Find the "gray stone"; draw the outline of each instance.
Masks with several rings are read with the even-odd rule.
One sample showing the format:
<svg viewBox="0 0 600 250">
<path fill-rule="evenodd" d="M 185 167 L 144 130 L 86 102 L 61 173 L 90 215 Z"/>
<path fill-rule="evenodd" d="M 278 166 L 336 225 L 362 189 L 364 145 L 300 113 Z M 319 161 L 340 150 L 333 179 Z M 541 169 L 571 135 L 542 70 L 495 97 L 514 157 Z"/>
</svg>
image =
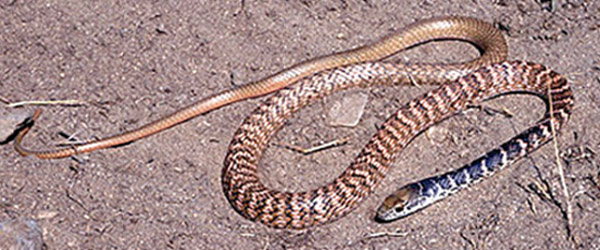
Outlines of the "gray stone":
<svg viewBox="0 0 600 250">
<path fill-rule="evenodd" d="M 340 126 L 353 127 L 357 125 L 364 111 L 365 106 L 369 97 L 365 94 L 360 92 L 351 92 L 344 96 L 341 101 L 336 101 L 332 106 L 329 112 L 329 119 L 328 124 L 332 126 Z"/>
</svg>

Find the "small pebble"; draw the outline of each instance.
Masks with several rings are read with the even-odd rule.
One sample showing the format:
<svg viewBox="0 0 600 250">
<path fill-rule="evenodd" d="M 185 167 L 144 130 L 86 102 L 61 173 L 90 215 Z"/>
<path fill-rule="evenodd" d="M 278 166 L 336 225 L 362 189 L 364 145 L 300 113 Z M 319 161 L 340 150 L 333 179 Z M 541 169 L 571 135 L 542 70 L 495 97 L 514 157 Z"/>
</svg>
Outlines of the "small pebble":
<svg viewBox="0 0 600 250">
<path fill-rule="evenodd" d="M 43 249 L 42 231 L 35 221 L 30 219 L 21 218 L 17 219 L 12 219 L 0 222 L 0 249 L 15 250 L 39 250 Z"/>
<path fill-rule="evenodd" d="M 364 111 L 365 106 L 369 97 L 365 94 L 360 92 L 352 92 L 354 93 L 349 93 L 343 97 L 341 101 L 336 101 L 332 106 L 329 112 L 329 119 L 328 124 L 331 126 L 340 126 L 353 127 L 357 125 Z"/>
</svg>

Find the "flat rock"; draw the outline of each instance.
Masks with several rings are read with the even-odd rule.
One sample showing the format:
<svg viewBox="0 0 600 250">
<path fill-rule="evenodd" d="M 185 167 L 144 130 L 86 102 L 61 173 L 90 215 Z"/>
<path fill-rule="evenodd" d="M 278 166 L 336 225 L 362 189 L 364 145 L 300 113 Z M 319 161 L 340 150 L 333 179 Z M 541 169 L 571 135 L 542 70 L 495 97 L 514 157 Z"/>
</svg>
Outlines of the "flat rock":
<svg viewBox="0 0 600 250">
<path fill-rule="evenodd" d="M 365 94 L 360 92 L 352 92 L 354 93 L 349 93 L 343 97 L 341 101 L 336 101 L 332 106 L 329 112 L 329 119 L 328 124 L 332 126 L 340 126 L 353 127 L 357 125 L 364 111 L 365 106 L 369 97 Z"/>
<path fill-rule="evenodd" d="M 24 121 L 30 117 L 31 117 L 32 113 L 25 110 L 19 109 L 8 109 L 0 108 L 0 143 L 6 143 L 8 140 L 15 132 Z"/>
<path fill-rule="evenodd" d="M 12 219 L 0 222 L 0 249 L 15 250 L 39 250 L 43 249 L 43 244 L 42 231 L 41 229 L 34 220 L 23 218 L 16 219 Z"/>
</svg>

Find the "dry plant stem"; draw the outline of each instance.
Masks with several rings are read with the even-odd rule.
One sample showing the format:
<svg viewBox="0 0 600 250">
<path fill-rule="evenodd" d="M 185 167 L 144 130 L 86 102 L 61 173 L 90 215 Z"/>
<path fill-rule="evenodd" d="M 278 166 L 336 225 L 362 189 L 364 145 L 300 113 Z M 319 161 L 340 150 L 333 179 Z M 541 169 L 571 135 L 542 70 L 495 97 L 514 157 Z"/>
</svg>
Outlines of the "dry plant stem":
<svg viewBox="0 0 600 250">
<path fill-rule="evenodd" d="M 338 139 L 331 141 L 323 143 L 319 145 L 308 148 L 304 148 L 299 146 L 292 145 L 287 143 L 281 143 L 280 146 L 281 146 L 294 151 L 302 154 L 307 155 L 320 151 L 331 148 L 339 146 L 346 144 L 349 140 L 349 136 L 344 138 Z"/>
<path fill-rule="evenodd" d="M 570 235 L 572 239 L 576 239 L 575 238 L 571 229 L 572 221 L 572 207 L 569 192 L 567 187 L 563 169 L 560 159 L 560 153 L 558 143 L 558 139 L 556 135 L 557 133 L 553 124 L 551 127 L 551 132 L 554 138 L 553 142 L 555 155 L 556 166 L 559 173 L 561 185 L 566 205 L 566 212 L 565 216 L 567 221 L 566 222 L 567 231 L 569 237 Z M 548 88 L 549 104 L 550 113 L 553 114 L 553 101 L 551 93 L 551 88 Z"/>
<path fill-rule="evenodd" d="M 404 237 L 408 236 L 409 233 L 407 232 L 400 232 L 398 229 L 397 231 L 387 232 L 377 232 L 368 234 L 365 238 L 366 239 L 370 239 L 384 237 Z"/>
<path fill-rule="evenodd" d="M 10 103 L 5 106 L 12 108 L 29 105 L 83 105 L 87 104 L 87 102 L 79 100 L 35 100 L 33 101 L 26 101 L 11 103 Z"/>
</svg>

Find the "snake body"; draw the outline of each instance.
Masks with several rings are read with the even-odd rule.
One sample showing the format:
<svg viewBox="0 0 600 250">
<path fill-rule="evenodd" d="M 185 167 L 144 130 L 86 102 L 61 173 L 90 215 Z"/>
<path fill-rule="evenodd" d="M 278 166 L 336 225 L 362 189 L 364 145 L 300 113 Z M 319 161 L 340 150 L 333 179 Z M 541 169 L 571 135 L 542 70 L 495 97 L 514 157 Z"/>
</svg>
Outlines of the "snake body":
<svg viewBox="0 0 600 250">
<path fill-rule="evenodd" d="M 552 99 L 551 112 L 547 112 L 540 122 L 536 125 L 462 169 L 415 183 L 402 188 L 383 203 L 377 215 L 380 220 L 394 219 L 424 207 L 471 183 L 478 181 L 484 176 L 492 174 L 507 164 L 536 149 L 551 138 L 550 125 L 558 130 L 568 118 L 573 105 L 572 92 L 565 78 L 541 65 L 517 61 L 496 64 L 478 69 L 456 80 L 413 100 L 390 116 L 347 169 L 329 184 L 310 191 L 295 193 L 270 190 L 261 183 L 257 176 L 258 163 L 269 140 L 295 111 L 317 99 L 343 89 L 376 85 L 389 85 L 411 83 L 407 76 L 407 65 L 376 62 L 354 65 L 323 72 L 302 80 L 293 88 L 281 90 L 253 112 L 243 123 L 235 134 L 226 157 L 222 180 L 225 193 L 233 207 L 244 216 L 251 220 L 260 222 L 271 227 L 299 229 L 332 221 L 350 212 L 366 197 L 370 195 L 386 174 L 395 156 L 420 132 L 463 109 L 470 104 L 500 95 L 515 92 L 528 92 L 542 97 L 547 102 Z"/>
<path fill-rule="evenodd" d="M 48 150 L 29 150 L 20 145 L 29 128 L 24 129 L 16 138 L 15 149 L 23 155 L 32 155 L 42 158 L 58 158 L 123 144 L 151 135 L 206 112 L 230 103 L 280 90 L 245 119 L 234 135 L 227 154 L 222 174 L 223 189 L 232 206 L 245 217 L 271 227 L 300 229 L 333 221 L 355 209 L 362 200 L 371 194 L 386 174 L 395 156 L 421 131 L 462 110 L 469 104 L 478 102 L 500 95 L 515 92 L 528 92 L 539 96 L 547 102 L 550 109 L 536 125 L 466 166 L 460 169 L 405 186 L 385 200 L 376 215 L 379 220 L 392 220 L 416 211 L 494 173 L 514 161 L 539 147 L 552 138 L 551 130 L 561 128 L 571 112 L 573 105 L 572 91 L 563 77 L 541 65 L 517 61 L 504 63 L 507 51 L 506 44 L 501 34 L 488 23 L 473 18 L 451 17 L 429 19 L 407 27 L 397 34 L 365 47 L 304 62 L 255 83 L 214 95 L 157 121 L 128 132 L 68 148 Z M 329 184 L 310 191 L 294 193 L 268 189 L 260 181 L 257 174 L 260 158 L 270 139 L 294 112 L 322 97 L 347 88 L 380 85 L 415 84 L 441 84 L 439 88 L 411 101 L 388 119 L 346 170 Z M 480 57 L 467 63 L 449 64 L 402 64 L 373 62 L 415 45 L 436 39 L 458 39 L 474 43 L 482 53 Z M 38 111 L 32 120 L 40 116 Z M 295 82 L 295 86 L 284 88 Z"/>
</svg>

